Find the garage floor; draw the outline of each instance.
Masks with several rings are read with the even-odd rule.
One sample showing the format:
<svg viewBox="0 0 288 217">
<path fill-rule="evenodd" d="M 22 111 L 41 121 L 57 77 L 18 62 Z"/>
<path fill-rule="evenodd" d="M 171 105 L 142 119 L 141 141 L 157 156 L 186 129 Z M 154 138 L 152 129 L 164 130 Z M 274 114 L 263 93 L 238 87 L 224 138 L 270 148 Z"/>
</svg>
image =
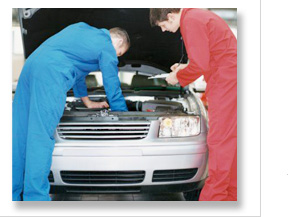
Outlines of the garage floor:
<svg viewBox="0 0 288 217">
<path fill-rule="evenodd" d="M 168 193 L 164 194 L 64 194 L 50 195 L 52 199 L 52 201 L 183 201 L 185 200 L 182 193 Z"/>
</svg>

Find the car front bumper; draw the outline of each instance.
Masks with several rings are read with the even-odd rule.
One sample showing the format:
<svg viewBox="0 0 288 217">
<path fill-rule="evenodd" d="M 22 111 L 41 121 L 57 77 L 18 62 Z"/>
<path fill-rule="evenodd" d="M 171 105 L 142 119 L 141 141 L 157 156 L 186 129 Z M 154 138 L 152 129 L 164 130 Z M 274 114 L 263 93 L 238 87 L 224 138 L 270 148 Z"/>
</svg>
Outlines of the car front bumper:
<svg viewBox="0 0 288 217">
<path fill-rule="evenodd" d="M 207 168 L 208 152 L 206 142 L 206 134 L 202 134 L 193 138 L 169 139 L 149 140 L 121 142 L 119 141 L 111 143 L 97 141 L 94 146 L 86 142 L 56 143 L 54 151 L 51 170 L 53 174 L 54 182 L 51 182 L 51 193 L 59 193 L 63 192 L 70 193 L 134 193 L 161 192 L 172 192 L 189 191 L 195 189 L 201 188 L 207 175 Z M 101 171 L 105 172 L 114 171 L 145 171 L 145 177 L 141 183 L 125 184 L 89 184 L 85 183 L 73 184 L 65 182 L 61 176 L 61 171 Z M 152 178 L 156 170 L 166 171 L 164 170 L 177 170 L 190 169 L 197 168 L 197 172 L 191 179 L 155 182 Z"/>
<path fill-rule="evenodd" d="M 201 189 L 204 185 L 205 180 L 201 180 L 196 182 L 188 183 L 158 185 L 136 186 L 103 186 L 105 187 L 99 186 L 61 186 L 51 185 L 50 192 L 50 194 L 79 194 L 125 194 L 129 193 L 133 194 L 138 193 L 168 193 L 187 192 L 199 189 Z"/>
</svg>

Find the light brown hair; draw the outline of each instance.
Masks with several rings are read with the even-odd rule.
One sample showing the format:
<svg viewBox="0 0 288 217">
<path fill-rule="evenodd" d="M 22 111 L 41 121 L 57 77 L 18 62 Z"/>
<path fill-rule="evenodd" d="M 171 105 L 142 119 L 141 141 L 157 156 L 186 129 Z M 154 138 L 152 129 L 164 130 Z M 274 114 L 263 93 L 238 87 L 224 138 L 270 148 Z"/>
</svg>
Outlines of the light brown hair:
<svg viewBox="0 0 288 217">
<path fill-rule="evenodd" d="M 170 13 L 178 13 L 180 12 L 180 8 L 150 8 L 150 23 L 152 27 L 158 25 L 158 23 L 164 21 L 168 20 L 167 15 Z"/>
</svg>

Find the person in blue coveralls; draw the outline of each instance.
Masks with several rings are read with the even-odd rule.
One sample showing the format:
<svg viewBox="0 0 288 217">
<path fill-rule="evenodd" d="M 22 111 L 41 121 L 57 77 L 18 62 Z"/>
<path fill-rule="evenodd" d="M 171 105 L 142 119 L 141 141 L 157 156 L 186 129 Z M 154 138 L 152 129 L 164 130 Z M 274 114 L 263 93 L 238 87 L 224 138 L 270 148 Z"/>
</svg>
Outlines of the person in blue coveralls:
<svg viewBox="0 0 288 217">
<path fill-rule="evenodd" d="M 127 111 L 127 106 L 121 91 L 117 65 L 118 65 L 118 60 L 117 56 L 123 55 L 130 47 L 130 40 L 126 31 L 117 27 L 109 30 L 105 29 L 98 29 L 82 22 L 69 26 L 48 39 L 37 48 L 27 59 L 20 76 L 13 102 L 12 122 L 12 145 L 13 149 L 12 164 L 13 169 L 12 180 L 12 189 L 13 201 L 50 201 L 49 191 L 50 189 L 48 178 L 52 161 L 52 154 L 55 142 L 53 134 L 63 114 L 66 101 L 66 93 L 73 87 L 75 97 L 80 97 L 87 108 L 105 108 L 109 107 L 113 111 Z M 108 102 L 93 102 L 88 98 L 87 89 L 85 82 L 85 78 L 90 72 L 98 70 L 102 71 L 103 82 Z"/>
</svg>

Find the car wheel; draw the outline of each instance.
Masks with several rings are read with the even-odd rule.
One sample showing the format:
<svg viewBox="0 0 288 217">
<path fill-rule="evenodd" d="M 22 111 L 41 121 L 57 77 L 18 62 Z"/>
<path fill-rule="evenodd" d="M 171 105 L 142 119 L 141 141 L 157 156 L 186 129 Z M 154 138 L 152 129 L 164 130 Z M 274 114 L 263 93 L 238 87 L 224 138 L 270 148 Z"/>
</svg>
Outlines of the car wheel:
<svg viewBox="0 0 288 217">
<path fill-rule="evenodd" d="M 202 189 L 196 189 L 198 190 L 194 190 L 189 192 L 183 192 L 183 195 L 186 201 L 198 201 L 199 199 L 200 194 Z"/>
</svg>

